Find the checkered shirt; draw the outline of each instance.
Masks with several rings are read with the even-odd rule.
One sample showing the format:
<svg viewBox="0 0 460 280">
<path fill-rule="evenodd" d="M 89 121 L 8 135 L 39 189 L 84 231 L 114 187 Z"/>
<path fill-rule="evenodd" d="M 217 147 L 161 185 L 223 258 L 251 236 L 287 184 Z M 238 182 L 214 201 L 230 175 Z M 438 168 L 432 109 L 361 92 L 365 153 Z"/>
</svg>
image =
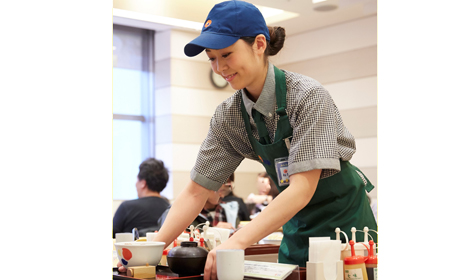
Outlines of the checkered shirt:
<svg viewBox="0 0 460 280">
<path fill-rule="evenodd" d="M 293 133 L 291 141 L 288 165 L 288 171 L 289 175 L 316 169 L 322 169 L 321 179 L 335 174 L 340 171 L 340 159 L 347 161 L 351 159 L 356 150 L 354 138 L 344 125 L 339 112 L 327 90 L 318 82 L 312 78 L 291 72 L 282 70 L 285 74 L 287 91 L 286 102 L 286 110 Z M 244 158 L 259 161 L 258 157 L 253 150 L 247 134 L 240 106 L 242 100 L 249 115 L 252 133 L 255 138 L 260 139 L 251 113 L 254 108 L 262 114 L 271 140 L 273 142 L 279 116 L 274 112 L 277 108 L 275 90 L 275 78 L 273 66 L 270 62 L 263 90 L 256 103 L 252 102 L 247 96 L 245 90 L 239 90 L 218 106 L 210 122 L 210 128 L 206 138 L 200 148 L 195 165 L 191 172 L 191 179 L 197 183 L 209 189 L 217 191 L 227 179 L 236 169 Z"/>
<path fill-rule="evenodd" d="M 212 211 L 210 211 L 203 208 L 201 212 L 201 214 L 205 216 L 208 220 L 209 221 L 211 226 L 218 226 L 216 225 L 220 222 L 227 222 L 225 211 L 223 207 L 220 204 L 216 206 L 216 208 Z"/>
</svg>

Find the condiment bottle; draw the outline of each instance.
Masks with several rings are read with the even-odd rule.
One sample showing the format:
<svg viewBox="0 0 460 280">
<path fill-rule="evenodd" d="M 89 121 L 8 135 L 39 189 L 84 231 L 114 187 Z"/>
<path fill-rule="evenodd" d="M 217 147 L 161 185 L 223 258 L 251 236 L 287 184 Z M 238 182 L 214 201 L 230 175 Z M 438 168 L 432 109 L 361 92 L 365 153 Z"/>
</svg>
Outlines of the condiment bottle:
<svg viewBox="0 0 460 280">
<path fill-rule="evenodd" d="M 171 249 L 166 249 L 164 250 L 163 251 L 162 257 L 160 261 L 160 265 L 165 266 L 169 265 L 167 263 L 167 256 L 170 250 Z"/>
<path fill-rule="evenodd" d="M 354 248 L 355 242 L 352 240 L 350 240 L 349 243 L 351 247 L 351 256 L 345 258 L 344 261 L 344 279 L 347 280 L 368 280 L 366 268 L 365 263 L 366 257 L 359 255 L 355 255 L 355 251 Z"/>
<path fill-rule="evenodd" d="M 369 241 L 370 248 L 368 256 L 368 258 L 365 262 L 366 269 L 368 277 L 369 280 L 376 280 L 377 278 L 377 267 L 378 259 L 376 255 L 374 255 L 374 252 L 373 247 L 374 243 L 371 239 L 371 241 Z"/>
</svg>

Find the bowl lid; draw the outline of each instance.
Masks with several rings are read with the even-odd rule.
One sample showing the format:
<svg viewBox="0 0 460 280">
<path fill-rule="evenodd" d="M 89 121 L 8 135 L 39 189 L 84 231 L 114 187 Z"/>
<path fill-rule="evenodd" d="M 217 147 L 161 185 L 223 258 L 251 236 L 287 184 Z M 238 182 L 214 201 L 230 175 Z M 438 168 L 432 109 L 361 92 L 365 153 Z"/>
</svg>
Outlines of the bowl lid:
<svg viewBox="0 0 460 280">
<path fill-rule="evenodd" d="M 170 250 L 167 256 L 168 257 L 190 258 L 196 258 L 207 257 L 208 251 L 202 247 L 199 247 L 197 242 L 191 241 L 183 241 L 180 246 L 174 247 Z"/>
</svg>

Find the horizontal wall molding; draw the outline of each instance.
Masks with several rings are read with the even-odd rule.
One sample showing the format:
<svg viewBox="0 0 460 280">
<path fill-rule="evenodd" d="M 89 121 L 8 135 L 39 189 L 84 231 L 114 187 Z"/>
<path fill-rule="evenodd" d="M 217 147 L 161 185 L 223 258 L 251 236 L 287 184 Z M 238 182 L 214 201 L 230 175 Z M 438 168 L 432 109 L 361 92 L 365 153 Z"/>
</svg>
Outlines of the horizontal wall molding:
<svg viewBox="0 0 460 280">
<path fill-rule="evenodd" d="M 335 83 L 355 79 L 368 77 L 377 75 L 377 46 L 368 47 L 360 49 L 326 56 L 287 64 L 279 65 L 279 68 L 298 73 L 308 76 L 318 81 L 322 84 Z"/>
<path fill-rule="evenodd" d="M 329 55 L 339 53 L 355 50 L 377 45 L 377 16 L 364 18 L 307 32 L 290 36 L 287 32 L 285 43 L 283 49 L 274 57 L 271 60 L 276 64 L 282 65 Z"/>
<path fill-rule="evenodd" d="M 117 114 L 113 114 L 113 119 L 122 120 L 127 120 L 138 121 L 145 122 L 145 120 L 146 120 L 144 116 L 133 115 Z"/>
</svg>

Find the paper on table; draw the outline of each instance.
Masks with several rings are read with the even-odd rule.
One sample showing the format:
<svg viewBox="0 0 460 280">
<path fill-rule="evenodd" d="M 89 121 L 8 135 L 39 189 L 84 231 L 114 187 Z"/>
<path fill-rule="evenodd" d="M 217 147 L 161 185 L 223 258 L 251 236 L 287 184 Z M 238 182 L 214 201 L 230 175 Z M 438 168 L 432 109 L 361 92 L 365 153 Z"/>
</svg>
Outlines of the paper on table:
<svg viewBox="0 0 460 280">
<path fill-rule="evenodd" d="M 284 264 L 267 262 L 249 261 L 245 261 L 244 266 L 244 275 L 248 277 L 260 278 L 267 279 L 282 280 L 286 278 L 291 274 L 294 269 L 298 268 L 298 265 Z"/>
</svg>

